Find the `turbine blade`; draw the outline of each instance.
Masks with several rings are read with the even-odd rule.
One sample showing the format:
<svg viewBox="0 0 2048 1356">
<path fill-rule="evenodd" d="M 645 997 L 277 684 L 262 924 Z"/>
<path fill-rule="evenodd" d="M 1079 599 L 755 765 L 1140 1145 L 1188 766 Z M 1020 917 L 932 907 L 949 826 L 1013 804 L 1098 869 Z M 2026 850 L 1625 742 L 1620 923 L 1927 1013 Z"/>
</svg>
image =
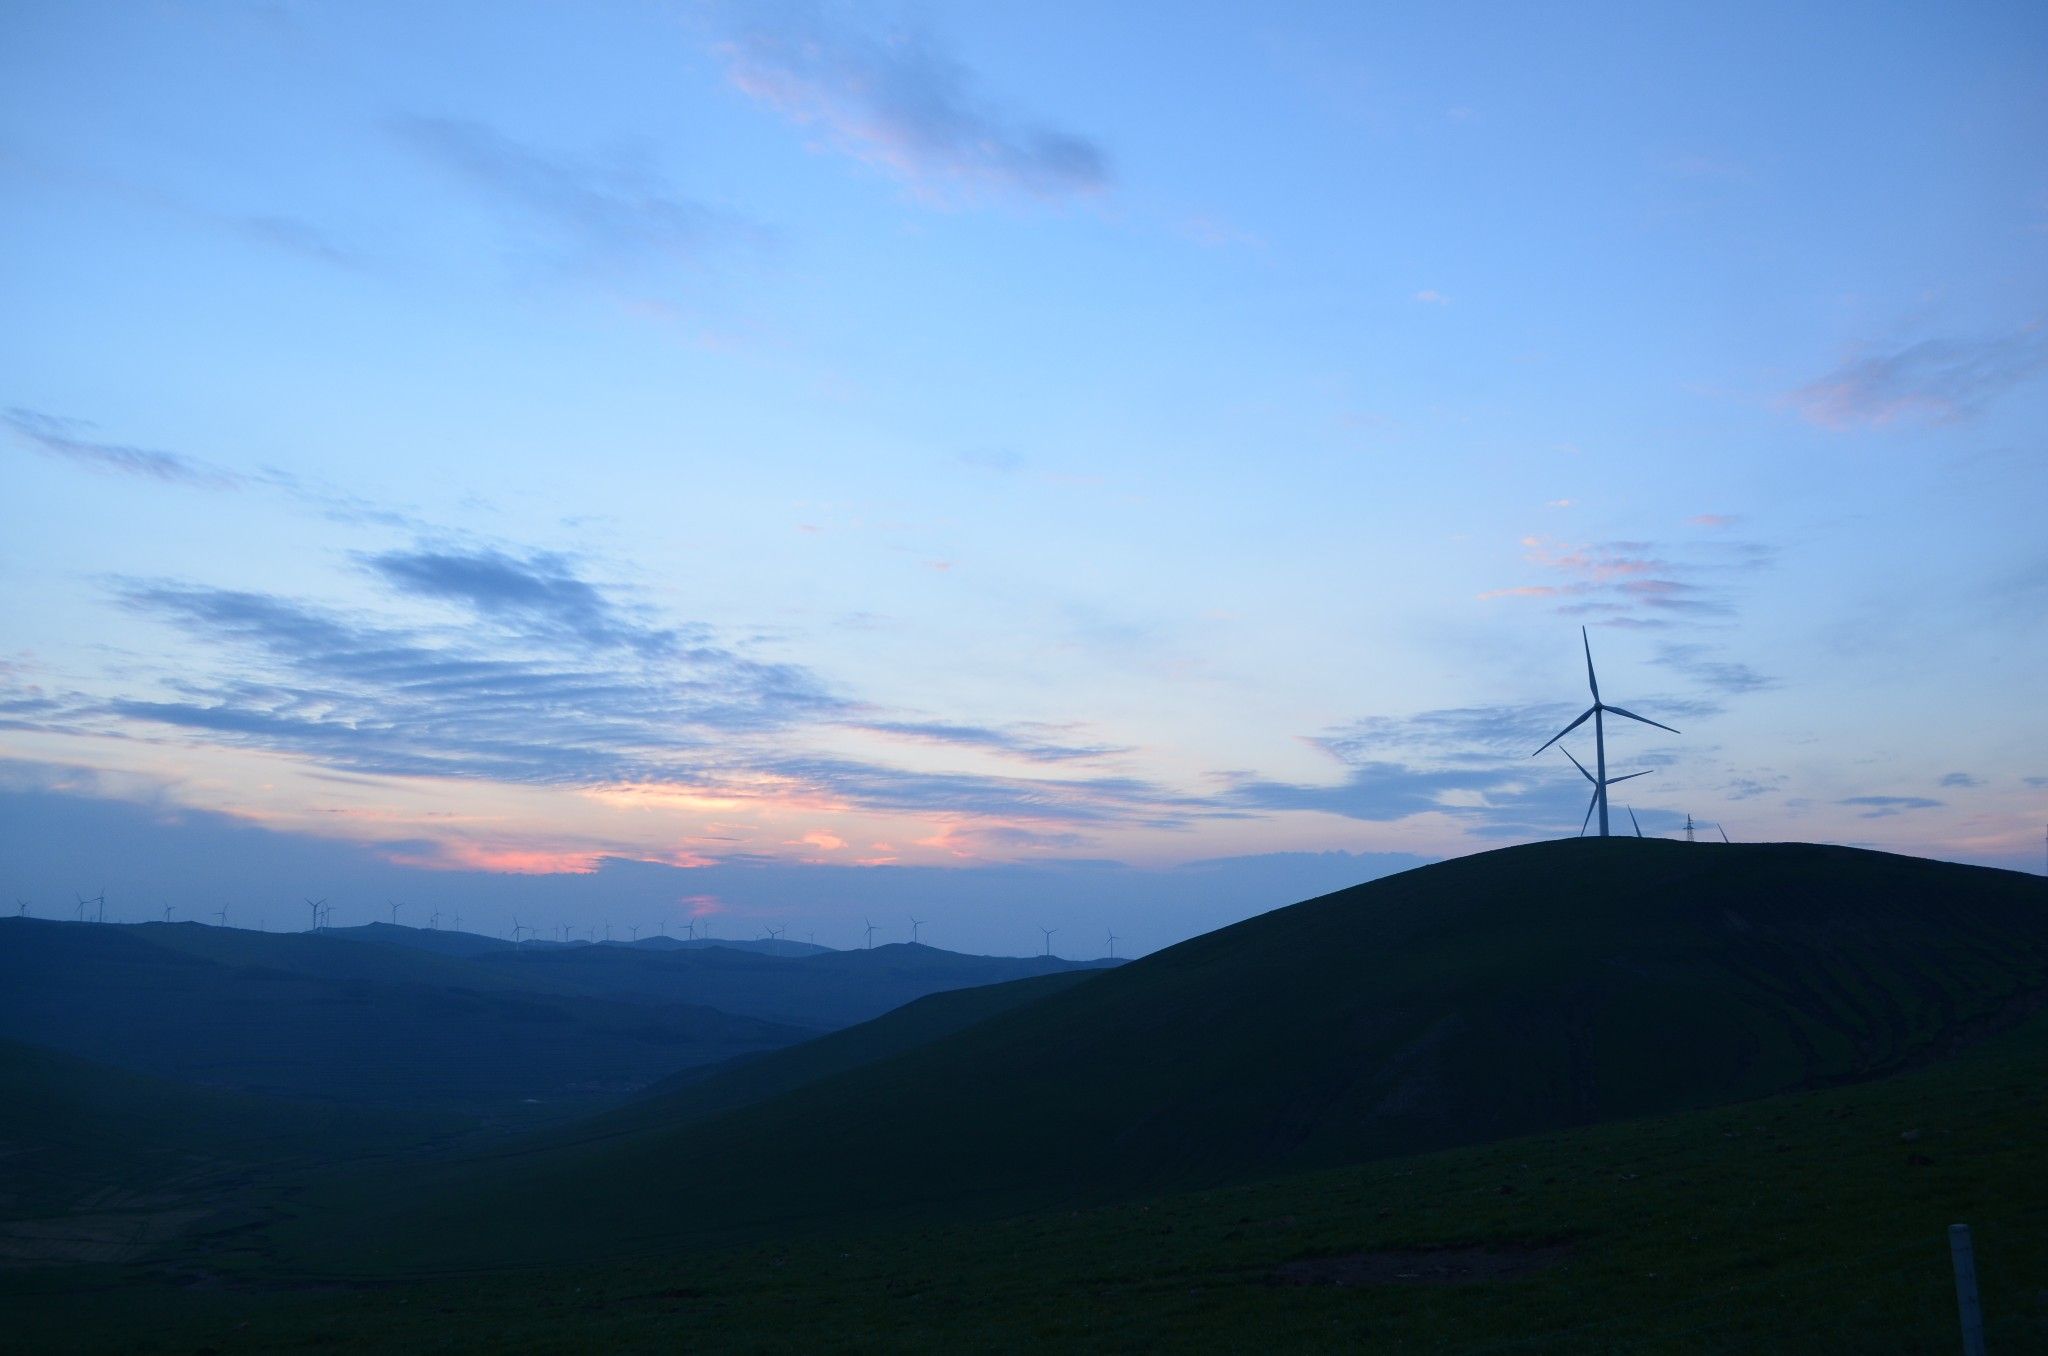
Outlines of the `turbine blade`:
<svg viewBox="0 0 2048 1356">
<path fill-rule="evenodd" d="M 1669 726 L 1640 716 L 1621 708 L 1609 705 L 1603 708 L 1607 711 L 1675 734 L 1680 732 Z"/>
<path fill-rule="evenodd" d="M 1531 755 L 1533 757 L 1539 754 L 1591 717 L 1598 708 L 1594 707 L 1588 709 Z"/>
<path fill-rule="evenodd" d="M 1639 824 L 1631 806 L 1628 811 L 1634 833 L 1639 838 L 1643 837 Z"/>
<path fill-rule="evenodd" d="M 1588 671 L 1589 687 L 1596 704 L 1600 701 L 1593 663 L 1590 653 L 1590 646 L 1586 627 L 1582 626 L 1582 644 L 1584 645 Z"/>
<path fill-rule="evenodd" d="M 1716 827 L 1724 843 L 1729 843 L 1730 841 L 1723 827 L 1717 822 Z"/>
<path fill-rule="evenodd" d="M 1593 811 L 1598 802 L 1600 791 L 1596 785 L 1589 802 L 1585 815 L 1582 819 L 1582 825 L 1578 835 L 1583 837 Z"/>
<path fill-rule="evenodd" d="M 1580 772 L 1584 778 L 1590 782 L 1596 781 L 1592 773 L 1588 772 L 1568 750 L 1561 747 L 1560 749 Z"/>
<path fill-rule="evenodd" d="M 1656 769 L 1647 769 L 1647 770 L 1608 779 L 1608 786 L 1648 774 Z"/>
</svg>

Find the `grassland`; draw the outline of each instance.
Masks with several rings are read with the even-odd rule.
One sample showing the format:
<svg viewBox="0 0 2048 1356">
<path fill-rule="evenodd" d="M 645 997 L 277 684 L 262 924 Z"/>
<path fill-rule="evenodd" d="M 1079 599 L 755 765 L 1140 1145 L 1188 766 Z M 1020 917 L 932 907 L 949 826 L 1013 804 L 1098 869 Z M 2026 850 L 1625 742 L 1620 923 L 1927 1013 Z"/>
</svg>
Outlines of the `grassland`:
<svg viewBox="0 0 2048 1356">
<path fill-rule="evenodd" d="M 307 1238 L 307 1250 L 360 1248 L 395 1218 L 416 1264 L 513 1263 L 587 1256 L 628 1239 L 675 1243 L 752 1234 L 810 1216 L 846 1220 L 924 1206 L 1003 1212 L 1184 1190 L 1883 1076 L 1938 1056 L 2022 1017 L 2048 990 L 2048 914 L 2037 878 L 1846 849 L 1628 841 L 1544 843 L 1443 863 L 1265 914 L 1012 1009 L 950 1037 L 834 1073 L 708 1119 L 684 1096 L 666 1122 L 659 1097 L 633 1107 L 639 1131 L 566 1146 L 553 1142 L 381 1186 L 357 1183 Z"/>
<path fill-rule="evenodd" d="M 2039 1169 L 2048 1116 L 2048 1029 L 2037 1023 L 1962 1058 L 1886 1080 L 1151 1200 L 972 1223 L 915 1216 L 864 1229 L 767 1235 L 748 1245 L 638 1251 L 577 1263 L 380 1280 L 375 1256 L 363 1275 L 281 1272 L 253 1240 L 203 1284 L 173 1283 L 147 1266 L 0 1275 L 0 1296 L 22 1349 L 53 1352 L 922 1351 L 1741 1352 L 1888 1352 L 1956 1349 L 1944 1228 L 1967 1220 L 1976 1234 L 1994 1353 L 2048 1349 L 2048 1185 Z"/>
</svg>

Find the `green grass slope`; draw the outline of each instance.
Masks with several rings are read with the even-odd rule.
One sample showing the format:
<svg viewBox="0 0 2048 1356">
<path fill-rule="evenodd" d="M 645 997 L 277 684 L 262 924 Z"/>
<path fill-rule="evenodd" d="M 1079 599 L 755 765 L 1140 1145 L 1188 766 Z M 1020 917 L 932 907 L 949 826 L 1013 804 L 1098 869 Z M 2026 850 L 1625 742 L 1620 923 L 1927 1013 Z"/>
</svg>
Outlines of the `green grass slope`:
<svg viewBox="0 0 2048 1356">
<path fill-rule="evenodd" d="M 488 1273 L 468 1269 L 360 1285 L 346 1271 L 320 1276 L 261 1268 L 225 1271 L 203 1289 L 153 1267 L 0 1276 L 0 1302 L 17 1345 L 45 1353 L 577 1352 L 1359 1352 L 1571 1356 L 1593 1351 L 1706 1356 L 1958 1351 L 1945 1228 L 1958 1220 L 1972 1225 L 1991 1353 L 2048 1351 L 2048 1179 L 2038 1169 L 2048 1117 L 2048 1021 L 2032 1024 L 1951 1059 L 1891 1079 L 1130 1203 L 971 1222 L 774 1237 L 739 1246 L 618 1248 L 577 1261 Z"/>
<path fill-rule="evenodd" d="M 251 1200 L 281 1175 L 325 1164 L 411 1150 L 446 1136 L 455 1128 L 445 1121 L 327 1104 L 288 1102 L 188 1086 L 83 1061 L 60 1053 L 0 1041 L 0 1268 L 122 1260 L 156 1248 L 222 1211 Z"/>
<path fill-rule="evenodd" d="M 698 1006 L 586 994 L 544 972 L 502 972 L 477 961 L 309 934 L 268 934 L 181 924 L 122 927 L 0 919 L 0 1036 L 143 1073 L 258 1093 L 399 1106 L 463 1106 L 493 1114 L 534 1101 L 586 1109 L 644 1087 L 681 1069 L 792 1044 L 813 1032 Z"/>
<path fill-rule="evenodd" d="M 1218 1183 L 1756 1097 L 1891 1073 L 2018 1021 L 2048 986 L 2048 898 L 2034 877 L 1843 848 L 1608 840 L 1534 844 L 1442 863 L 1276 911 L 1167 950 L 939 1041 L 708 1120 L 475 1166 L 391 1204 L 405 1221 L 390 1257 L 490 1260 L 567 1255 L 634 1242 L 783 1227 L 802 1219 L 1028 1206 Z"/>
</svg>

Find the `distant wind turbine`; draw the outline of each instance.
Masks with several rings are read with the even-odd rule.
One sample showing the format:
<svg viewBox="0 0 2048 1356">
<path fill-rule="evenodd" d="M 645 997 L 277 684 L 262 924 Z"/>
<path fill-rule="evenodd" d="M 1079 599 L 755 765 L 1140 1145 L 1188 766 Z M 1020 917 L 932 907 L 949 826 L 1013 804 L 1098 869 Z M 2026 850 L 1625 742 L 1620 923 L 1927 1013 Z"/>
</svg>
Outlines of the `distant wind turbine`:
<svg viewBox="0 0 2048 1356">
<path fill-rule="evenodd" d="M 166 905 L 163 910 L 163 921 L 167 923 L 171 921 L 171 917 L 174 910 L 174 906 Z"/>
<path fill-rule="evenodd" d="M 1050 957 L 1050 938 L 1060 929 L 1054 928 L 1048 928 L 1040 927 L 1040 931 L 1044 934 L 1045 944 L 1045 956 Z"/>
<path fill-rule="evenodd" d="M 1583 835 L 1597 805 L 1601 809 L 1604 823 L 1605 817 L 1605 805 L 1604 790 L 1606 786 L 1647 774 L 1648 770 L 1598 782 L 1569 751 L 1561 746 L 1559 748 L 1588 781 L 1593 783 L 1595 788 L 1586 813 L 1582 818 L 1582 826 L 1578 834 Z"/>
<path fill-rule="evenodd" d="M 325 903 L 325 899 L 315 900 L 309 898 L 305 899 L 311 911 L 311 922 L 309 930 L 317 930 L 321 925 L 321 909 Z"/>
<path fill-rule="evenodd" d="M 1610 836 L 1606 787 L 1611 784 L 1606 775 L 1606 762 L 1604 744 L 1604 714 L 1608 712 L 1674 733 L 1680 733 L 1673 728 L 1637 715 L 1622 708 L 1605 704 L 1600 699 L 1586 628 L 1582 626 L 1582 639 L 1587 665 L 1589 686 L 1594 704 L 1531 755 L 1539 754 L 1591 717 L 1595 722 L 1597 776 L 1587 774 L 1594 784 L 1593 802 L 1599 813 L 1599 836 L 1603 838 Z"/>
<path fill-rule="evenodd" d="M 1113 930 L 1109 930 L 1107 939 L 1108 945 L 1108 958 L 1115 959 L 1115 945 L 1119 939 Z"/>
<path fill-rule="evenodd" d="M 1644 837 L 1637 820 L 1633 812 L 1632 806 L 1629 806 L 1628 811 L 1634 833 L 1639 839 Z"/>
<path fill-rule="evenodd" d="M 1715 826 L 1725 845 L 1731 841 L 1721 824 L 1717 822 Z"/>
<path fill-rule="evenodd" d="M 637 940 L 638 926 L 634 924 L 631 928 L 631 933 L 632 941 L 637 945 Z"/>
<path fill-rule="evenodd" d="M 227 908 L 224 901 L 222 907 L 214 912 L 217 920 L 217 925 L 223 928 L 226 928 Z"/>
<path fill-rule="evenodd" d="M 438 931 L 439 921 L 441 915 L 437 908 L 430 915 L 429 928 Z"/>
<path fill-rule="evenodd" d="M 17 898 L 18 912 L 18 917 L 27 917 L 29 905 L 27 901 Z"/>
<path fill-rule="evenodd" d="M 915 945 L 918 941 L 918 931 L 925 920 L 918 920 L 913 915 L 910 919 L 913 931 L 912 942 Z"/>
<path fill-rule="evenodd" d="M 460 931 L 462 926 L 462 919 L 460 913 L 456 912 L 453 917 L 453 926 L 455 930 Z"/>
<path fill-rule="evenodd" d="M 399 912 L 401 904 L 394 901 L 387 900 L 391 913 L 391 921 L 393 926 L 398 925 Z"/>
<path fill-rule="evenodd" d="M 867 949 L 872 949 L 873 945 L 873 935 L 879 929 L 870 921 L 864 919 L 866 936 L 866 943 Z"/>
</svg>

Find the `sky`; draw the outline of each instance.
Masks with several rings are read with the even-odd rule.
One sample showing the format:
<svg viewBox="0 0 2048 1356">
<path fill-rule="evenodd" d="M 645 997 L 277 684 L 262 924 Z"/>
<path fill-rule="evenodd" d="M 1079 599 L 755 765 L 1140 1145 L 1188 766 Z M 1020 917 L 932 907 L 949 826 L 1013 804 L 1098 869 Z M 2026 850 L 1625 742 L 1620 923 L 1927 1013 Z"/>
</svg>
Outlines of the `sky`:
<svg viewBox="0 0 2048 1356">
<path fill-rule="evenodd" d="M 400 902 L 408 922 L 679 931 L 907 940 L 994 951 L 1143 952 L 1260 910 L 1423 861 L 1579 831 L 1588 786 L 1546 739 L 1586 706 L 1583 626 L 1608 699 L 1683 732 L 1610 724 L 1616 820 L 1672 837 L 1690 815 L 1738 840 L 1827 840 L 2038 872 L 2048 811 L 2048 80 L 2048 10 L 2038 5 L 867 5 L 154 3 L 0 10 L 0 807 L 0 854 L 17 909 L 71 917 L 76 895 L 106 892 L 110 914 L 303 926 L 309 894 L 359 923 Z"/>
</svg>

